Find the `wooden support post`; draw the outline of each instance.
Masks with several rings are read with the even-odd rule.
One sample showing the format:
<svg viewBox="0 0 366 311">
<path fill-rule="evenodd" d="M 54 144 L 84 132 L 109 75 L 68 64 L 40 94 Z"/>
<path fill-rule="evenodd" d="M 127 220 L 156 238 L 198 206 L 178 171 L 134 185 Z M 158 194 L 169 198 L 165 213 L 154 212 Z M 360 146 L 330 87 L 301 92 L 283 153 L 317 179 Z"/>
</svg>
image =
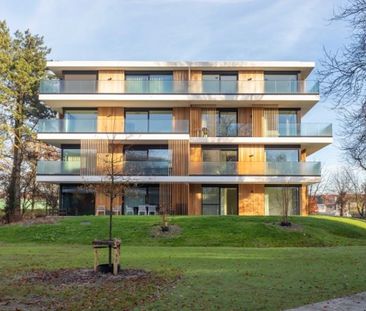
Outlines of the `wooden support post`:
<svg viewBox="0 0 366 311">
<path fill-rule="evenodd" d="M 94 272 L 97 272 L 97 270 L 99 263 L 99 259 L 98 248 L 94 248 Z"/>
</svg>

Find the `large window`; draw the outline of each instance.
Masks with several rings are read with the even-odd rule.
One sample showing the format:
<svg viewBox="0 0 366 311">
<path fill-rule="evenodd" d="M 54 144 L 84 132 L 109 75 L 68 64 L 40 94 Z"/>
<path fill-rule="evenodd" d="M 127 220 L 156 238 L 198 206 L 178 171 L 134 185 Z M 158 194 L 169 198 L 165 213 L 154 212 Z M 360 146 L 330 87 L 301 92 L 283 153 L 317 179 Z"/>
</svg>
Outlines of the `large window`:
<svg viewBox="0 0 366 311">
<path fill-rule="evenodd" d="M 227 162 L 238 161 L 238 151 L 236 147 L 225 146 L 219 147 L 214 146 L 216 147 L 203 146 L 202 151 L 203 162 Z"/>
<path fill-rule="evenodd" d="M 138 186 L 134 187 L 126 188 L 124 195 L 124 206 L 126 211 L 128 209 L 133 211 L 133 214 L 137 215 L 138 211 L 138 207 L 141 205 L 145 205 L 147 204 L 155 206 L 157 208 L 159 204 L 159 187 L 155 185 L 148 185 L 146 186 Z"/>
<path fill-rule="evenodd" d="M 299 160 L 299 149 L 297 148 L 271 148 L 267 147 L 265 150 L 266 156 L 266 161 L 269 162 L 298 162 Z"/>
<path fill-rule="evenodd" d="M 237 189 L 236 187 L 204 186 L 202 189 L 202 215 L 238 215 L 238 210 Z"/>
<path fill-rule="evenodd" d="M 299 111 L 295 110 L 280 109 L 279 112 L 279 136 L 297 136 L 299 127 L 298 126 L 297 120 L 298 120 L 297 116 L 298 112 Z"/>
<path fill-rule="evenodd" d="M 214 110 L 208 109 L 210 110 L 203 110 L 201 118 L 202 122 L 202 128 L 206 131 L 209 136 L 218 136 L 225 137 L 236 136 L 238 135 L 237 114 L 237 109 L 222 109 Z"/>
<path fill-rule="evenodd" d="M 228 72 L 217 73 L 211 72 L 205 72 L 202 74 L 203 84 L 203 93 L 220 93 L 224 94 L 228 93 L 228 94 L 237 92 L 237 74 Z"/>
<path fill-rule="evenodd" d="M 62 171 L 68 174 L 79 174 L 80 172 L 80 145 L 61 145 L 61 157 L 63 162 L 62 163 Z"/>
<path fill-rule="evenodd" d="M 172 132 L 173 120 L 173 115 L 171 110 L 133 110 L 125 112 L 125 132 L 130 133 L 151 133 Z"/>
<path fill-rule="evenodd" d="M 64 71 L 63 76 L 64 80 L 62 85 L 64 93 L 95 93 L 97 89 L 97 72 L 91 71 Z"/>
<path fill-rule="evenodd" d="M 126 174 L 131 175 L 168 175 L 170 166 L 171 165 L 172 155 L 171 150 L 168 149 L 167 146 L 125 146 L 124 151 L 124 156 L 125 160 L 124 169 Z"/>
<path fill-rule="evenodd" d="M 294 93 L 298 92 L 298 74 L 297 72 L 283 73 L 274 73 L 268 72 L 264 74 L 265 86 L 265 93 Z"/>
<path fill-rule="evenodd" d="M 168 93 L 172 92 L 173 82 L 173 76 L 172 72 L 127 72 L 125 76 L 126 84 L 126 93 Z"/>
<path fill-rule="evenodd" d="M 288 215 L 300 215 L 299 198 L 299 187 L 295 186 L 280 186 L 276 187 L 270 186 L 265 186 L 265 215 L 283 215 L 285 210 L 288 209 Z"/>
<path fill-rule="evenodd" d="M 63 215 L 70 215 L 74 216 L 81 215 L 95 215 L 95 199 L 94 192 L 86 189 L 80 185 L 61 185 L 61 191 L 60 214 Z"/>
<path fill-rule="evenodd" d="M 95 132 L 97 129 L 97 110 L 77 110 L 71 109 L 69 110 L 64 110 L 64 120 L 65 132 Z"/>
</svg>

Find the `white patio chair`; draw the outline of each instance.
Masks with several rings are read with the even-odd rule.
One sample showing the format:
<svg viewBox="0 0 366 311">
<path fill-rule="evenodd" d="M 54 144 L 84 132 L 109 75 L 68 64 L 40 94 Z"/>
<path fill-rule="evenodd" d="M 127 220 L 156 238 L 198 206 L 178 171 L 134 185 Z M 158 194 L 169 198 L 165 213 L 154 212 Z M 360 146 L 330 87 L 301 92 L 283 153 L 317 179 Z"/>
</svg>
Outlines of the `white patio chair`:
<svg viewBox="0 0 366 311">
<path fill-rule="evenodd" d="M 156 209 L 156 205 L 148 205 L 148 215 L 156 215 L 157 213 Z"/>
<path fill-rule="evenodd" d="M 121 206 L 117 205 L 118 206 L 114 206 L 112 209 L 112 213 L 117 215 L 121 215 Z"/>
<path fill-rule="evenodd" d="M 134 215 L 134 208 L 129 206 L 125 206 L 125 215 Z"/>
<path fill-rule="evenodd" d="M 101 214 L 102 213 L 104 215 L 106 215 L 106 209 L 104 205 L 99 205 L 101 206 L 97 206 L 96 210 L 96 214 L 97 216 Z"/>
<path fill-rule="evenodd" d="M 139 205 L 138 208 L 138 215 L 147 215 L 146 210 L 146 205 Z"/>
</svg>

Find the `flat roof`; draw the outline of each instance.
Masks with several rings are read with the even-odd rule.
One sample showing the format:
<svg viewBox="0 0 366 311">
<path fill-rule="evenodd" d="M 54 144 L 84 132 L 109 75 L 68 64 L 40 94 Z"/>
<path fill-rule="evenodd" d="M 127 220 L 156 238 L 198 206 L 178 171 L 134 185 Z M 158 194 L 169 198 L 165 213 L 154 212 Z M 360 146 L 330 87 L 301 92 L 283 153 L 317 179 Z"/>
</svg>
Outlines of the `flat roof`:
<svg viewBox="0 0 366 311">
<path fill-rule="evenodd" d="M 203 70 L 252 70 L 285 71 L 300 71 L 302 74 L 304 79 L 308 76 L 315 66 L 315 62 L 309 61 L 251 61 L 235 60 L 229 61 L 224 61 L 48 61 L 47 64 L 48 69 L 52 71 L 57 75 L 61 75 L 63 70 L 111 70 L 116 69 L 133 70 L 176 70 L 180 69 Z"/>
</svg>

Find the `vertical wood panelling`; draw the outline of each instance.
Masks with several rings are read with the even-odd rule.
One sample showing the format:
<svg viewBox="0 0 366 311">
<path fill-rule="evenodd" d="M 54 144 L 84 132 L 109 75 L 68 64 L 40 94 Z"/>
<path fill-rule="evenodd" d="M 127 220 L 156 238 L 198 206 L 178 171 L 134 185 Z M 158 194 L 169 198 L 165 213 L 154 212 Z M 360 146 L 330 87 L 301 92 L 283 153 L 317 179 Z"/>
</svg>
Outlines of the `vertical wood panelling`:
<svg viewBox="0 0 366 311">
<path fill-rule="evenodd" d="M 300 153 L 300 161 L 302 162 L 306 162 L 307 154 L 306 149 L 302 149 Z"/>
<path fill-rule="evenodd" d="M 250 185 L 244 184 L 239 184 L 239 215 L 264 215 L 265 207 L 264 209 L 265 204 L 264 193 L 264 184 L 254 184 Z"/>
<path fill-rule="evenodd" d="M 201 145 L 191 144 L 190 147 L 190 162 L 201 162 L 202 160 L 202 147 Z"/>
<path fill-rule="evenodd" d="M 253 130 L 252 128 L 253 136 L 254 137 L 262 137 L 263 135 L 263 113 L 264 111 L 262 107 L 253 107 L 252 110 L 252 122 Z"/>
<path fill-rule="evenodd" d="M 202 186 L 199 184 L 190 184 L 189 187 L 189 202 L 188 215 L 201 215 L 202 194 Z"/>
<path fill-rule="evenodd" d="M 239 175 L 246 175 L 265 174 L 265 154 L 264 145 L 246 145 L 243 144 L 238 146 L 238 171 Z"/>
<path fill-rule="evenodd" d="M 190 110 L 190 135 L 194 137 L 196 137 L 200 136 L 202 126 L 201 119 L 201 108 L 195 107 L 191 107 Z"/>
<path fill-rule="evenodd" d="M 216 135 L 216 109 L 214 108 L 206 108 L 202 109 L 202 114 L 206 115 L 207 117 L 207 122 L 206 126 L 208 137 L 215 137 Z M 203 125 L 202 123 L 202 127 L 203 129 Z"/>
<path fill-rule="evenodd" d="M 263 136 L 276 137 L 279 135 L 278 123 L 279 119 L 279 113 L 278 108 L 265 108 L 263 114 Z"/>
<path fill-rule="evenodd" d="M 189 151 L 189 142 L 184 140 L 169 140 L 168 143 L 168 147 L 170 151 L 171 149 L 172 155 L 172 170 L 171 174 L 174 176 L 184 176 L 188 175 L 188 171 Z"/>
<path fill-rule="evenodd" d="M 98 132 L 104 132 L 111 133 L 115 132 L 115 133 L 119 132 L 120 133 L 124 131 L 124 108 L 120 107 L 99 107 L 98 110 Z"/>
<path fill-rule="evenodd" d="M 239 92 L 242 93 L 252 93 L 254 94 L 259 93 L 263 93 L 264 91 L 264 72 L 262 71 L 239 71 L 238 77 L 239 83 Z"/>
<path fill-rule="evenodd" d="M 192 81 L 190 84 L 190 92 L 193 93 L 201 93 L 202 91 L 202 71 L 196 70 L 191 70 L 190 75 L 190 80 Z"/>
<path fill-rule="evenodd" d="M 238 135 L 240 136 L 251 137 L 252 135 L 252 108 L 248 107 L 242 107 L 238 108 L 238 118 L 239 128 Z"/>
<path fill-rule="evenodd" d="M 98 92 L 105 93 L 123 93 L 124 91 L 124 78 L 125 80 L 124 71 L 122 70 L 100 70 L 98 76 L 99 81 L 98 86 Z"/>
<path fill-rule="evenodd" d="M 189 128 L 189 108 L 187 107 L 175 107 L 171 110 L 173 110 L 173 128 L 175 132 L 186 132 Z"/>
<path fill-rule="evenodd" d="M 173 80 L 178 81 L 188 81 L 188 70 L 177 70 L 173 71 Z"/>
<path fill-rule="evenodd" d="M 307 202 L 308 204 L 308 197 L 307 186 L 303 185 L 300 188 L 300 215 L 304 216 L 308 215 Z"/>
<path fill-rule="evenodd" d="M 105 195 L 104 193 L 100 191 L 96 191 L 95 196 L 95 207 L 97 208 L 101 206 L 103 206 L 107 209 L 105 210 L 108 211 L 110 210 L 110 200 L 109 196 Z M 113 202 L 113 206 L 118 206 L 119 208 L 122 204 L 122 198 L 118 196 L 119 197 L 114 198 Z"/>
<path fill-rule="evenodd" d="M 160 185 L 159 190 L 159 203 L 161 211 L 166 210 L 166 212 L 172 215 L 188 215 L 189 197 L 189 184 L 165 183 Z"/>
</svg>

